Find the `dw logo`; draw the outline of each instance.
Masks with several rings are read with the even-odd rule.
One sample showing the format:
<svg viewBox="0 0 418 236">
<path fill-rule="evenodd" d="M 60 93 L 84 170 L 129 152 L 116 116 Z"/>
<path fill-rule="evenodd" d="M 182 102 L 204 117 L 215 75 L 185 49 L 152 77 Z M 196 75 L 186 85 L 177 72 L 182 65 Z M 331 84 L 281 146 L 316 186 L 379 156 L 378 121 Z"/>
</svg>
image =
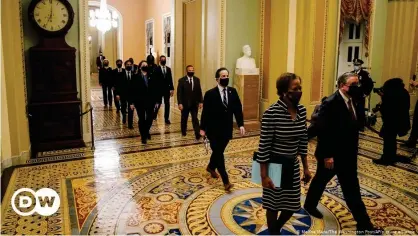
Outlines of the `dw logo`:
<svg viewBox="0 0 418 236">
<path fill-rule="evenodd" d="M 55 190 L 48 188 L 44 188 L 40 189 L 36 192 L 31 189 L 27 188 L 21 188 L 14 193 L 11 199 L 11 205 L 13 209 L 18 215 L 23 216 L 28 216 L 33 214 L 36 212 L 40 215 L 45 216 L 49 216 L 57 212 L 60 206 L 60 199 L 58 194 Z M 31 207 L 33 203 L 32 198 L 28 196 L 19 196 L 18 202 L 19 202 L 18 206 L 15 205 L 15 201 L 17 196 L 23 192 L 28 192 L 32 194 L 35 200 L 35 207 L 31 211 L 27 212 L 23 212 L 17 208 L 23 209 L 27 209 Z"/>
</svg>

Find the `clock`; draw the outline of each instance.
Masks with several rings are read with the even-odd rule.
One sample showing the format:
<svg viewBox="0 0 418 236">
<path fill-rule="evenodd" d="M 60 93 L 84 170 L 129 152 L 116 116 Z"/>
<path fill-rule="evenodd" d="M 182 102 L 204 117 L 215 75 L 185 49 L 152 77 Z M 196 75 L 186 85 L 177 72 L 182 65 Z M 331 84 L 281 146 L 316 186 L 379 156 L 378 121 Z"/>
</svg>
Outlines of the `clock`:
<svg viewBox="0 0 418 236">
<path fill-rule="evenodd" d="M 45 36 L 49 37 L 60 36 L 64 36 L 72 26 L 74 19 L 74 12 L 72 7 L 68 0 L 33 0 L 29 6 L 28 12 L 29 14 L 29 19 L 34 26 L 39 32 Z"/>
</svg>

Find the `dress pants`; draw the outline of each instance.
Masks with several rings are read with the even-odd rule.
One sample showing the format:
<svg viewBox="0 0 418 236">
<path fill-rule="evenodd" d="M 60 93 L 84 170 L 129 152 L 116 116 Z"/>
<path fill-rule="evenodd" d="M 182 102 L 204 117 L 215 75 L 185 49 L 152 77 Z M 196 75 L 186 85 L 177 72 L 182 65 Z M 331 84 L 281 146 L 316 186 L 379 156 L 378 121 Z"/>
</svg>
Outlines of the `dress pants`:
<svg viewBox="0 0 418 236">
<path fill-rule="evenodd" d="M 150 132 L 150 128 L 151 128 L 154 116 L 154 107 L 152 106 L 145 106 L 141 105 L 143 106 L 135 106 L 139 120 L 138 119 L 138 124 L 139 130 L 141 137 L 142 140 L 147 140 L 148 136 Z"/>
<path fill-rule="evenodd" d="M 115 92 L 113 90 L 113 97 L 115 106 L 119 112 L 120 108 L 121 110 L 121 107 L 120 102 L 121 104 L 120 100 L 117 100 L 116 97 L 117 96 Z"/>
<path fill-rule="evenodd" d="M 328 182 L 336 175 L 341 186 L 344 198 L 356 221 L 358 229 L 369 228 L 372 226 L 364 204 L 361 198 L 359 181 L 357 175 L 357 157 L 351 156 L 341 158 L 352 159 L 348 161 L 341 161 L 334 159 L 334 169 L 330 170 L 325 168 L 323 159 L 317 161 L 317 171 L 310 185 L 305 202 L 305 208 L 316 208 Z"/>
<path fill-rule="evenodd" d="M 123 119 L 126 119 L 126 115 L 128 111 L 128 114 L 131 113 L 131 118 L 130 122 L 127 123 L 131 125 L 129 126 L 132 126 L 133 120 L 133 111 L 130 109 L 128 100 L 127 99 L 125 95 L 120 95 L 120 102 L 121 112 L 123 116 Z"/>
<path fill-rule="evenodd" d="M 169 120 L 170 108 L 170 93 L 169 91 L 163 94 L 162 101 L 164 101 L 164 106 L 165 104 L 164 111 L 164 115 L 165 121 L 167 121 Z M 155 118 L 157 117 L 159 110 L 161 106 L 161 104 L 160 104 L 157 109 L 155 113 Z"/>
<path fill-rule="evenodd" d="M 185 107 L 184 107 L 181 113 L 181 130 L 183 135 L 186 135 L 187 131 L 187 124 L 189 113 L 191 114 L 192 118 L 192 122 L 196 138 L 200 136 L 200 132 L 199 121 L 197 117 L 198 113 L 198 105 L 193 105 L 195 106 Z"/>
<path fill-rule="evenodd" d="M 383 148 L 383 153 L 382 158 L 386 160 L 396 160 L 397 154 L 397 132 L 391 131 L 387 129 L 384 129 L 383 134 L 383 143 L 384 141 Z"/>
<path fill-rule="evenodd" d="M 212 150 L 212 153 L 209 164 L 209 169 L 215 171 L 217 168 L 224 184 L 228 184 L 229 182 L 228 174 L 227 174 L 225 165 L 224 152 L 229 142 L 229 139 L 216 137 L 208 137 L 210 142 L 210 146 Z"/>
<path fill-rule="evenodd" d="M 417 142 L 418 136 L 418 102 L 417 102 L 414 109 L 413 120 L 412 128 L 408 142 L 412 145 L 410 146 L 415 146 Z"/>
<path fill-rule="evenodd" d="M 102 84 L 103 97 L 104 105 L 107 106 L 107 105 L 112 106 L 112 101 L 113 97 L 112 92 L 112 86 L 106 85 L 107 84 Z"/>
</svg>

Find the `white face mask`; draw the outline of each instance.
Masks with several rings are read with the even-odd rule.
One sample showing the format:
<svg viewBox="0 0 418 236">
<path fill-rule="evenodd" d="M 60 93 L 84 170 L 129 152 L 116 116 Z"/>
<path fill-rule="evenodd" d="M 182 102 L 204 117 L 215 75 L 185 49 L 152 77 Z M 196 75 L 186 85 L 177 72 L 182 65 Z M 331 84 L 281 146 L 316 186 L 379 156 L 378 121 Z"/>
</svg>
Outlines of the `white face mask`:
<svg viewBox="0 0 418 236">
<path fill-rule="evenodd" d="M 360 70 L 360 66 L 354 66 L 354 70 L 357 70 L 355 71 Z"/>
</svg>

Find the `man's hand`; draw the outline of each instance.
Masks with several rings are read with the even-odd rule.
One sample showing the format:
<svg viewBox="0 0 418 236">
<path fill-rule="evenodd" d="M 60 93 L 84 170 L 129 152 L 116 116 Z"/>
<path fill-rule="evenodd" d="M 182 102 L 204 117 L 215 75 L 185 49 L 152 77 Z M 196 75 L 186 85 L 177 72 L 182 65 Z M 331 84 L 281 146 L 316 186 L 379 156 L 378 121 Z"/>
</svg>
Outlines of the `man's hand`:
<svg viewBox="0 0 418 236">
<path fill-rule="evenodd" d="M 134 105 L 130 105 L 130 109 L 133 110 L 135 109 L 135 106 Z"/>
<path fill-rule="evenodd" d="M 97 67 L 98 70 L 100 70 L 100 67 Z"/>
<path fill-rule="evenodd" d="M 99 83 L 100 86 L 102 86 L 102 83 Z"/>
<path fill-rule="evenodd" d="M 265 188 L 275 189 L 275 186 L 272 180 L 268 177 L 262 177 L 262 186 Z"/>
<path fill-rule="evenodd" d="M 203 138 L 204 136 L 205 138 L 206 134 L 204 130 L 200 130 L 200 134 Z"/>
<path fill-rule="evenodd" d="M 112 87 L 113 92 L 115 89 L 115 87 Z"/>
<path fill-rule="evenodd" d="M 325 158 L 324 160 L 325 164 L 325 168 L 332 170 L 334 167 L 334 162 L 333 158 Z"/>
<path fill-rule="evenodd" d="M 160 104 L 156 103 L 154 109 L 155 110 L 157 110 L 158 109 Z"/>
<path fill-rule="evenodd" d="M 304 175 L 302 181 L 306 184 L 312 179 L 312 175 L 310 171 L 308 170 L 310 169 L 305 169 L 304 171 Z"/>
<path fill-rule="evenodd" d="M 203 103 L 199 103 L 199 109 L 202 109 L 203 107 Z"/>
<path fill-rule="evenodd" d="M 418 86 L 418 82 L 416 81 L 411 80 L 410 83 L 411 86 L 416 87 Z"/>
<path fill-rule="evenodd" d="M 174 93 L 174 90 L 170 90 L 170 97 L 173 97 Z"/>
<path fill-rule="evenodd" d="M 181 112 L 183 109 L 183 105 L 181 104 L 179 104 L 178 107 Z"/>
<path fill-rule="evenodd" d="M 116 101 L 119 101 L 120 100 L 120 96 L 118 95 L 116 95 Z"/>
<path fill-rule="evenodd" d="M 242 125 L 240 128 L 240 132 L 241 136 L 244 136 L 246 133 L 245 129 Z"/>
</svg>

